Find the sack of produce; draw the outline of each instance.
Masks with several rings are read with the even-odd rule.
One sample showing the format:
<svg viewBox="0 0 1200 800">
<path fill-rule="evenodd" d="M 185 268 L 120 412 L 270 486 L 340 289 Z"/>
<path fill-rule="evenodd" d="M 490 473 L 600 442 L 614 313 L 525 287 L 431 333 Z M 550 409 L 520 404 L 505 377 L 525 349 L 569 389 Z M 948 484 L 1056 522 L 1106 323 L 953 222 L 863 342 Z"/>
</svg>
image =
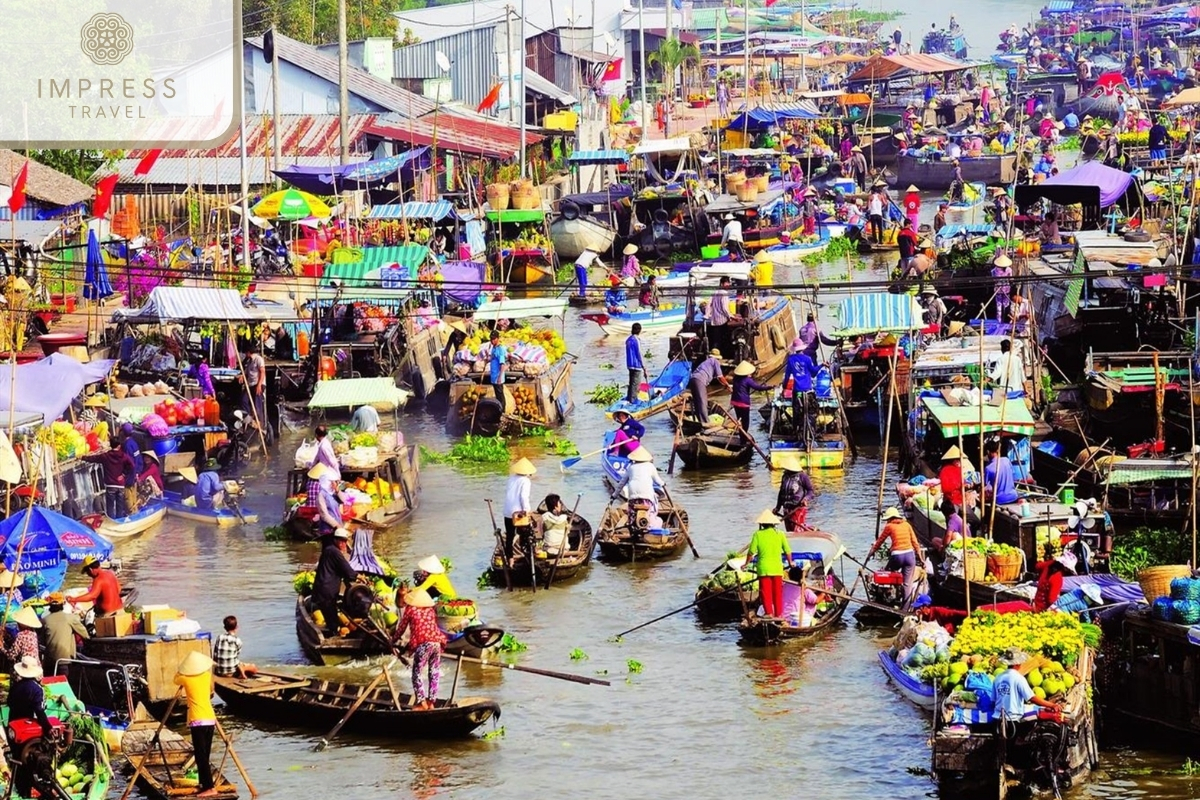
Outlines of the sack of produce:
<svg viewBox="0 0 1200 800">
<path fill-rule="evenodd" d="M 1191 625 L 1200 623 L 1200 602 L 1189 600 L 1171 600 L 1172 614 L 1172 620 L 1178 624 Z"/>
<path fill-rule="evenodd" d="M 1154 600 L 1151 605 L 1151 616 L 1155 619 L 1165 621 L 1170 621 L 1172 614 L 1172 601 L 1166 597 L 1161 597 Z"/>
<path fill-rule="evenodd" d="M 1184 577 L 1175 578 L 1170 581 L 1170 600 L 1185 600 L 1189 599 L 1189 592 L 1192 581 L 1192 579 Z"/>
</svg>

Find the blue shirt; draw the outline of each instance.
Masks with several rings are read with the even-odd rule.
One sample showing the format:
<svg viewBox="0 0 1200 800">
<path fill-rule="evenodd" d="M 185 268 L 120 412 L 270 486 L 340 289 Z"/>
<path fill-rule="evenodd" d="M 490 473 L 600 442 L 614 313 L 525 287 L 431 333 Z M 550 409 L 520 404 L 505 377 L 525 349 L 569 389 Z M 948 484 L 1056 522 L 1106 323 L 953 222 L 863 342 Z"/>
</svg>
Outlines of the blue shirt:
<svg viewBox="0 0 1200 800">
<path fill-rule="evenodd" d="M 994 683 L 995 703 L 995 713 L 1009 719 L 1019 719 L 1024 716 L 1027 702 L 1035 696 L 1033 691 L 1025 677 L 1014 669 L 1008 669 L 995 679 Z"/>
<path fill-rule="evenodd" d="M 129 436 L 124 441 L 123 448 L 130 456 L 134 464 L 135 473 L 134 480 L 144 469 L 144 460 L 137 441 L 133 436 Z M 127 485 L 133 485 L 127 476 Z"/>
<path fill-rule="evenodd" d="M 645 434 L 645 428 L 643 424 L 631 417 L 622 424 L 618 430 L 624 431 L 626 435 L 633 439 L 640 440 Z"/>
<path fill-rule="evenodd" d="M 812 358 L 805 352 L 791 354 L 787 360 L 783 382 L 785 386 L 790 378 L 795 380 L 793 391 L 800 391 L 805 392 L 814 390 L 814 379 L 817 373 L 818 369 Z"/>
<path fill-rule="evenodd" d="M 1015 503 L 1019 498 L 1015 486 L 1011 461 L 1007 457 L 997 456 L 985 467 L 984 476 L 985 486 L 990 490 L 995 486 L 995 497 L 998 504 Z"/>
<path fill-rule="evenodd" d="M 1064 117 L 1063 122 L 1067 129 L 1074 129 L 1079 127 L 1079 118 L 1074 112 L 1070 112 Z"/>
<path fill-rule="evenodd" d="M 500 383 L 503 377 L 503 369 L 507 363 L 508 355 L 508 350 L 503 344 L 498 343 L 491 348 L 490 365 L 490 377 L 491 383 L 495 384 Z"/>
<path fill-rule="evenodd" d="M 709 356 L 696 367 L 692 373 L 692 379 L 698 379 L 705 387 L 722 374 L 722 367 L 720 361 L 714 356 Z"/>
<path fill-rule="evenodd" d="M 210 471 L 199 474 L 194 493 L 197 507 L 203 509 L 212 507 L 212 499 L 215 494 L 224 490 L 224 486 L 220 476 L 215 472 Z"/>
<path fill-rule="evenodd" d="M 772 387 L 758 382 L 751 376 L 735 376 L 732 382 L 731 405 L 746 407 L 750 405 L 752 391 L 769 391 Z"/>
<path fill-rule="evenodd" d="M 626 340 L 625 345 L 625 351 L 627 366 L 628 370 L 644 370 L 644 365 L 641 350 L 640 343 L 636 336 L 631 334 Z"/>
</svg>

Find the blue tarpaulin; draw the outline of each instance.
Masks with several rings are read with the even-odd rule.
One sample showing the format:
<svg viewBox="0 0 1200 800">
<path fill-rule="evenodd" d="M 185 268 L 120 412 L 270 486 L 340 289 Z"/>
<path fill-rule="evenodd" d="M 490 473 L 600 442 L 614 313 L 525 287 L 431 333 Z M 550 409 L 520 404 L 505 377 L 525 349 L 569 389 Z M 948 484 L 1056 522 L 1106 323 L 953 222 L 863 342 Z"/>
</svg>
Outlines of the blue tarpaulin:
<svg viewBox="0 0 1200 800">
<path fill-rule="evenodd" d="M 453 215 L 455 211 L 451 203 L 444 200 L 433 202 L 407 202 L 395 204 L 384 204 L 373 206 L 368 214 L 368 218 L 377 219 L 429 219 L 435 222 Z"/>
<path fill-rule="evenodd" d="M 798 119 L 806 120 L 817 119 L 820 115 L 805 107 L 799 106 L 782 106 L 774 108 L 755 108 L 742 113 L 724 127 L 728 130 L 750 130 L 755 131 L 764 130 L 774 125 L 779 125 L 787 120 Z"/>
<path fill-rule="evenodd" d="M 573 153 L 568 157 L 568 162 L 573 165 L 610 165 L 625 164 L 630 160 L 627 152 L 623 150 L 581 150 Z"/>
<path fill-rule="evenodd" d="M 44 583 L 42 587 L 45 591 L 54 591 L 62 585 L 68 562 L 79 563 L 90 555 L 102 560 L 111 556 L 112 544 L 104 539 L 86 524 L 40 506 L 34 506 L 18 512 L 0 523 L 0 558 L 7 569 L 25 574 L 40 572 Z"/>
<path fill-rule="evenodd" d="M 274 171 L 277 176 L 292 186 L 319 196 L 326 196 L 347 189 L 364 188 L 394 180 L 398 172 L 403 169 L 427 169 L 429 165 L 427 155 L 429 147 L 419 147 L 391 157 L 344 165 L 303 166 L 293 165 Z"/>
<path fill-rule="evenodd" d="M 833 335 L 841 337 L 888 332 L 904 332 L 926 328 L 921 307 L 912 295 L 877 292 L 856 295 L 842 301 L 837 308 L 838 326 Z"/>
</svg>

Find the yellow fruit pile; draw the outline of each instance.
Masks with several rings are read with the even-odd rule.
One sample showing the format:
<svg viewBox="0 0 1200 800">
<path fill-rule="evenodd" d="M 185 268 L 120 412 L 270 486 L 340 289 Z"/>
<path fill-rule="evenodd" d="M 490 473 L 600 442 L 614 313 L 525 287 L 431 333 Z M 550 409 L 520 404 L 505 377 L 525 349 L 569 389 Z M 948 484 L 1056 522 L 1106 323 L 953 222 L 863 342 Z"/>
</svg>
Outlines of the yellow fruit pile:
<svg viewBox="0 0 1200 800">
<path fill-rule="evenodd" d="M 548 329 L 518 328 L 501 333 L 501 343 L 508 347 L 518 344 L 534 345 L 542 347 L 546 353 L 548 362 L 552 364 L 561 359 L 566 352 L 566 345 L 560 334 L 556 331 Z M 483 345 L 489 341 L 490 331 L 478 328 L 466 341 L 464 345 L 472 355 L 477 356 Z"/>
<path fill-rule="evenodd" d="M 965 655 L 988 656 L 1001 655 L 1010 650 L 1018 650 L 1031 656 L 1040 655 L 1052 660 L 1072 665 L 1076 663 L 1084 647 L 1085 642 L 1082 624 L 1076 616 L 1052 611 L 1039 613 L 1023 612 L 1008 614 L 998 614 L 991 612 L 977 612 L 962 623 L 950 648 L 951 657 Z"/>
<path fill-rule="evenodd" d="M 516 415 L 524 419 L 536 421 L 541 419 L 540 409 L 533 387 L 526 385 L 517 385 L 511 389 L 516 405 Z"/>
<path fill-rule="evenodd" d="M 466 389 L 457 401 L 458 413 L 460 419 L 465 419 L 471 416 L 478 401 L 488 396 L 488 392 L 482 385 L 472 385 Z"/>
</svg>

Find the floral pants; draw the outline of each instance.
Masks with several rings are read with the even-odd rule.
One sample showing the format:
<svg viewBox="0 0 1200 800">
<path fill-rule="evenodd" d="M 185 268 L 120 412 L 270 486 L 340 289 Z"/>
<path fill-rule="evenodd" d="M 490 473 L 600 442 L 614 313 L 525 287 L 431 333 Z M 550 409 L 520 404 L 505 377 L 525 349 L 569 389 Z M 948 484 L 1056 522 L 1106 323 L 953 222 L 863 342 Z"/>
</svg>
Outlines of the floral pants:
<svg viewBox="0 0 1200 800">
<path fill-rule="evenodd" d="M 441 645 L 435 642 L 427 642 L 418 646 L 414 652 L 411 676 L 414 695 L 414 703 L 420 703 L 426 700 L 436 701 L 438 693 L 441 670 Z M 422 678 L 422 672 L 428 677 L 428 691 L 426 692 Z"/>
</svg>

